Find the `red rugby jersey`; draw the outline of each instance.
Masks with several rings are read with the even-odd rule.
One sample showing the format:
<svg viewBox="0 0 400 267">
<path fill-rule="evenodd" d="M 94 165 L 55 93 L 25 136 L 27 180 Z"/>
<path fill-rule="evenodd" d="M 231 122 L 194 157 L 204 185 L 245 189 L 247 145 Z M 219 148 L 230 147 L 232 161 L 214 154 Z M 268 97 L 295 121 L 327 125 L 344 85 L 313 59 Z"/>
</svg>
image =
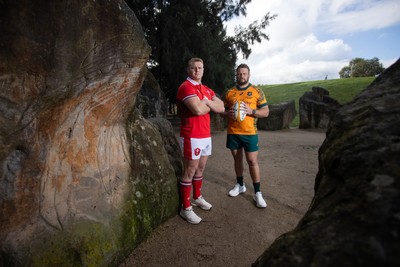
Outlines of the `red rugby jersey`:
<svg viewBox="0 0 400 267">
<path fill-rule="evenodd" d="M 188 109 L 184 103 L 186 100 L 192 97 L 199 97 L 200 100 L 206 98 L 210 100 L 215 96 L 215 92 L 213 90 L 202 84 L 197 83 L 189 78 L 183 82 L 178 89 L 177 96 L 177 104 L 178 110 L 180 114 L 181 120 L 180 135 L 181 137 L 200 138 L 204 138 L 211 137 L 210 124 L 210 117 L 209 113 L 200 116 L 195 115 Z"/>
</svg>

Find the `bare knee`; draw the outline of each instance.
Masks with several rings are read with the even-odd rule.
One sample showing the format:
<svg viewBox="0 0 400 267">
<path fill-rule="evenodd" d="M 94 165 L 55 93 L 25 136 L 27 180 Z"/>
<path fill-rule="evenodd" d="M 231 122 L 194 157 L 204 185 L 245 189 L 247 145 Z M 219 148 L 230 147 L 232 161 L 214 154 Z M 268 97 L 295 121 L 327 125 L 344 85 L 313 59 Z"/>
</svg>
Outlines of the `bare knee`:
<svg viewBox="0 0 400 267">
<path fill-rule="evenodd" d="M 247 159 L 248 166 L 251 167 L 258 166 L 258 162 L 257 158 L 253 159 Z"/>
</svg>

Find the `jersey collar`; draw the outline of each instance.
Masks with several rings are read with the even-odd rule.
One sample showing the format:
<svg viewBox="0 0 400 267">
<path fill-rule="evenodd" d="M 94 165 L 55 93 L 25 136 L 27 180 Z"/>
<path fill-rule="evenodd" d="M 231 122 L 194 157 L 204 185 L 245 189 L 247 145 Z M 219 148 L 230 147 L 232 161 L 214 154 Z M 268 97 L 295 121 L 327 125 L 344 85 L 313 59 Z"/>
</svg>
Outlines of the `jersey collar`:
<svg viewBox="0 0 400 267">
<path fill-rule="evenodd" d="M 243 88 L 237 85 L 236 86 L 237 89 L 240 90 L 245 90 L 249 88 L 252 84 L 250 83 L 245 87 L 243 87 Z"/>
<path fill-rule="evenodd" d="M 202 84 L 195 81 L 189 77 L 187 77 L 187 80 L 193 84 L 194 85 L 200 85 Z"/>
</svg>

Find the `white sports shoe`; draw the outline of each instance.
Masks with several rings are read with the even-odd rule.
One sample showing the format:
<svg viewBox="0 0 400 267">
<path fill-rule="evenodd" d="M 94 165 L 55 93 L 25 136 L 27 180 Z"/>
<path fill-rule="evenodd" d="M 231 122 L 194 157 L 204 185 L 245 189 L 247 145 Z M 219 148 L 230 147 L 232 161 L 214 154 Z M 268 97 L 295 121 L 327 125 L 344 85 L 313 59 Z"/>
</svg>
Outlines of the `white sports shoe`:
<svg viewBox="0 0 400 267">
<path fill-rule="evenodd" d="M 263 198 L 263 197 L 261 192 L 257 192 L 253 198 L 256 203 L 256 206 L 260 208 L 266 208 L 267 206 L 267 204 Z"/>
<path fill-rule="evenodd" d="M 182 208 L 180 212 L 180 216 L 190 223 L 193 224 L 198 224 L 200 223 L 202 219 L 194 213 L 193 209 L 191 206 L 185 209 Z"/>
<path fill-rule="evenodd" d="M 241 186 L 237 183 L 234 187 L 234 188 L 229 191 L 228 195 L 232 197 L 235 197 L 242 193 L 246 192 L 246 187 L 245 185 Z"/>
<path fill-rule="evenodd" d="M 212 205 L 205 200 L 201 195 L 199 198 L 193 200 L 192 205 L 197 206 L 204 210 L 210 210 L 212 207 Z"/>
</svg>

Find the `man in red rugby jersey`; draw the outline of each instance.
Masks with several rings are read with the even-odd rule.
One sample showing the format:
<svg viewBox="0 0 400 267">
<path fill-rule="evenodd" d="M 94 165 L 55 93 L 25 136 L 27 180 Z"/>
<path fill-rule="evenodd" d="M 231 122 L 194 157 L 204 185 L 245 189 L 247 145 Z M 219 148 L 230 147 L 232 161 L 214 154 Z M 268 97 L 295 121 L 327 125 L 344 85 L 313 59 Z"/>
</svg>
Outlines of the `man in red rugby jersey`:
<svg viewBox="0 0 400 267">
<path fill-rule="evenodd" d="M 204 171 L 208 157 L 211 153 L 212 148 L 210 124 L 210 111 L 219 113 L 224 111 L 224 104 L 216 95 L 214 91 L 205 85 L 201 83 L 204 71 L 204 64 L 202 59 L 198 58 L 193 58 L 188 61 L 187 71 L 188 77 L 180 86 L 177 93 L 177 104 L 181 119 L 180 134 L 180 142 L 183 153 L 184 172 L 180 182 L 181 205 L 180 216 L 192 224 L 197 224 L 201 222 L 201 218 L 193 211 L 192 205 L 198 206 L 204 210 L 210 210 L 213 206 L 204 199 L 201 192 L 203 176 Z M 193 186 L 193 203 L 189 200 Z"/>
</svg>

